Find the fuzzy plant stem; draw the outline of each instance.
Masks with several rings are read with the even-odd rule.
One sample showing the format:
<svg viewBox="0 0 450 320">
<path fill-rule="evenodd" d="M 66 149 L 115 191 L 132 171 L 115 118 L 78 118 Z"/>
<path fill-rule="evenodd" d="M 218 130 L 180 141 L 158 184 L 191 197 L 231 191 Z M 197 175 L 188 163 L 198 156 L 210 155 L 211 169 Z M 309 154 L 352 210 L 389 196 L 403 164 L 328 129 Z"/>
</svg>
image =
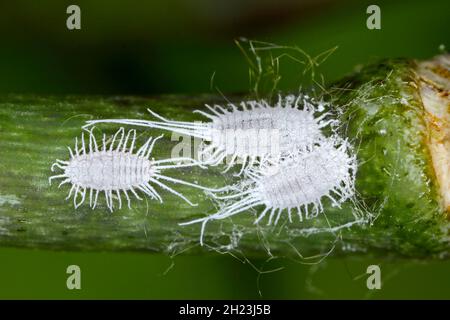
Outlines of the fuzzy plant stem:
<svg viewBox="0 0 450 320">
<path fill-rule="evenodd" d="M 321 256 L 330 253 L 349 255 L 365 254 L 417 258 L 446 258 L 450 252 L 449 221 L 447 217 L 450 212 L 450 151 L 449 56 L 441 56 L 433 60 L 421 62 L 402 59 L 383 61 L 367 66 L 327 88 L 326 95 L 341 123 L 340 134 L 354 145 L 357 154 L 356 199 L 337 208 L 324 201 L 324 215 L 310 221 L 288 223 L 286 219 L 275 226 L 255 225 L 254 220 L 261 208 L 208 224 L 204 237 L 205 246 L 199 246 L 200 225 L 194 224 L 181 227 L 179 223 L 201 218 L 219 211 L 218 205 L 201 191 L 186 185 L 170 185 L 199 206 L 194 207 L 172 194 L 160 190 L 164 203 L 143 197 L 143 201 L 133 201 L 131 208 L 124 207 L 111 213 L 102 199 L 94 211 L 85 204 L 75 210 L 72 202 L 65 200 L 70 186 L 49 185 L 50 166 L 56 159 L 68 159 L 67 145 L 73 147 L 75 137 L 79 137 L 86 120 L 109 118 L 150 119 L 147 107 L 168 118 L 183 121 L 201 120 L 201 116 L 191 113 L 206 103 L 223 103 L 223 99 L 209 95 L 189 96 L 129 97 L 5 95 L 0 98 L 0 246 L 72 250 L 141 251 L 174 255 L 180 253 L 239 252 L 247 256 Z M 235 172 L 222 173 L 223 167 L 200 168 L 184 167 L 164 171 L 167 176 L 213 188 L 219 188 L 236 182 Z M 193 156 L 196 141 L 156 129 L 137 128 L 139 143 L 164 133 L 164 137 L 156 144 L 152 153 L 156 160 L 171 158 L 172 152 L 183 150 Z M 109 134 L 116 132 L 119 126 L 106 124 L 95 130 Z"/>
</svg>

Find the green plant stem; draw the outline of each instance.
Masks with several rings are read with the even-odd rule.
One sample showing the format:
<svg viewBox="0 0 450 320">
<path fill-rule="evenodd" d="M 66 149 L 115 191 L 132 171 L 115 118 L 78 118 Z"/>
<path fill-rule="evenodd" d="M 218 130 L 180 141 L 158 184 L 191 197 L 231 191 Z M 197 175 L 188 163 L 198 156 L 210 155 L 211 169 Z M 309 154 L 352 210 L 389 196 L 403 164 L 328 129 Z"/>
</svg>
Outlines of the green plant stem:
<svg viewBox="0 0 450 320">
<path fill-rule="evenodd" d="M 222 252 L 240 252 L 247 256 L 286 255 L 303 257 L 331 252 L 348 255 L 377 254 L 418 258 L 431 257 L 446 257 L 449 252 L 448 224 L 428 151 L 423 107 L 417 89 L 411 84 L 415 82 L 415 63 L 405 60 L 388 60 L 365 68 L 328 88 L 328 95 L 343 124 L 340 133 L 350 139 L 358 152 L 357 198 L 336 209 L 324 200 L 325 215 L 311 221 L 288 223 L 284 221 L 275 227 L 254 226 L 254 215 L 250 211 L 222 221 L 209 222 L 205 235 L 206 246 L 199 247 L 200 225 L 193 225 L 182 227 L 177 224 L 216 212 L 217 206 L 199 190 L 181 185 L 170 185 L 198 204 L 195 208 L 161 189 L 163 204 L 150 200 L 132 200 L 132 209 L 124 208 L 110 213 L 100 196 L 98 208 L 92 211 L 86 203 L 75 211 L 72 200 L 65 201 L 70 186 L 49 185 L 50 166 L 57 159 L 68 160 L 67 146 L 74 147 L 74 137 L 80 137 L 82 124 L 88 119 L 113 118 L 149 119 L 147 107 L 169 118 L 186 121 L 203 120 L 200 115 L 192 114 L 193 109 L 200 108 L 205 103 L 223 103 L 223 99 L 210 95 L 189 96 L 133 97 L 66 96 L 7 95 L 0 98 L 0 246 L 6 246 L 74 250 L 136 250 L 171 254 L 209 252 L 213 249 Z M 238 181 L 232 173 L 222 174 L 222 166 L 205 169 L 197 168 L 170 169 L 164 172 L 169 176 L 211 187 L 219 187 Z M 167 132 L 138 128 L 138 146 L 150 136 L 165 135 L 156 146 L 153 154 L 156 159 L 169 158 L 173 149 L 182 139 Z M 104 125 L 94 131 L 99 139 L 101 131 L 110 134 L 118 130 L 118 125 Z"/>
</svg>

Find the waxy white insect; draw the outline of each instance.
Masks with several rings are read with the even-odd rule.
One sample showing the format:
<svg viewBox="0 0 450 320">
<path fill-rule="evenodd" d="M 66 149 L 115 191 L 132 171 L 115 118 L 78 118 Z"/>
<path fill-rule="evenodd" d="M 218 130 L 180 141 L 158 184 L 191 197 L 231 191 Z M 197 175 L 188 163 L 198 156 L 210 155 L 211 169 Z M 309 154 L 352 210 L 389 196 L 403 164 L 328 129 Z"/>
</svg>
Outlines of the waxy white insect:
<svg viewBox="0 0 450 320">
<path fill-rule="evenodd" d="M 252 167 L 255 161 L 263 161 L 267 158 L 277 158 L 298 150 L 303 150 L 314 143 L 323 136 L 322 129 L 336 121 L 327 118 L 329 113 L 323 112 L 325 103 L 320 101 L 315 107 L 315 101 L 310 97 L 303 95 L 295 96 L 289 95 L 283 98 L 280 96 L 277 104 L 273 108 L 265 100 L 255 101 L 242 101 L 239 109 L 235 104 L 231 103 L 224 107 L 217 105 L 213 107 L 206 105 L 211 114 L 200 110 L 193 111 L 209 118 L 210 122 L 186 122 L 169 120 L 148 109 L 150 113 L 161 121 L 150 121 L 135 119 L 112 119 L 90 120 L 85 127 L 101 123 L 116 123 L 162 129 L 202 139 L 205 143 L 204 148 L 199 153 L 199 158 L 204 164 L 213 165 L 218 165 L 228 158 L 229 161 L 225 171 L 229 170 L 239 159 L 243 161 L 240 175 L 246 167 Z"/>
<path fill-rule="evenodd" d="M 266 162 L 263 166 L 248 169 L 245 173 L 246 179 L 242 184 L 235 187 L 238 191 L 230 195 L 220 196 L 215 193 L 210 194 L 217 199 L 228 201 L 235 201 L 231 205 L 227 205 L 218 212 L 207 217 L 180 224 L 185 225 L 197 223 L 202 223 L 200 239 L 200 243 L 203 244 L 203 236 L 206 223 L 212 220 L 220 220 L 261 205 L 266 207 L 257 217 L 255 223 L 259 222 L 269 213 L 268 225 L 277 224 L 283 211 L 287 211 L 289 221 L 292 222 L 292 215 L 295 211 L 300 220 L 317 217 L 323 211 L 322 200 L 325 197 L 330 199 L 332 205 L 338 206 L 354 195 L 354 181 L 357 168 L 356 157 L 352 155 L 350 143 L 334 136 L 321 140 L 306 150 L 301 150 L 277 163 Z"/>
<path fill-rule="evenodd" d="M 72 185 L 66 200 L 73 196 L 74 207 L 78 208 L 85 200 L 87 191 L 89 194 L 89 204 L 92 209 L 96 207 L 99 193 L 104 193 L 107 206 L 112 213 L 114 206 L 114 198 L 117 198 L 119 210 L 122 206 L 121 193 L 125 196 L 130 209 L 130 198 L 128 191 L 139 200 L 143 200 L 136 191 L 142 192 L 152 198 L 162 202 L 162 198 L 152 185 L 153 184 L 181 198 L 191 205 L 195 205 L 180 193 L 169 187 L 160 180 L 185 185 L 207 190 L 212 190 L 198 185 L 162 175 L 161 171 L 165 169 L 178 168 L 199 165 L 198 161 L 188 158 L 175 158 L 156 161 L 150 158 L 152 150 L 156 142 L 161 136 L 154 138 L 150 137 L 139 149 L 136 153 L 133 153 L 136 140 L 136 130 L 129 130 L 125 136 L 125 128 L 120 128 L 112 137 L 110 143 L 106 139 L 106 134 L 103 135 L 103 142 L 100 150 L 92 130 L 89 131 L 89 143 L 86 147 L 84 133 L 82 133 L 81 148 L 76 137 L 74 152 L 68 146 L 70 157 L 69 161 L 58 160 L 51 166 L 52 173 L 57 168 L 64 170 L 62 174 L 52 176 L 48 179 L 50 184 L 53 179 L 64 179 L 59 185 L 59 187 L 67 183 Z M 79 195 L 81 200 L 76 201 Z"/>
</svg>

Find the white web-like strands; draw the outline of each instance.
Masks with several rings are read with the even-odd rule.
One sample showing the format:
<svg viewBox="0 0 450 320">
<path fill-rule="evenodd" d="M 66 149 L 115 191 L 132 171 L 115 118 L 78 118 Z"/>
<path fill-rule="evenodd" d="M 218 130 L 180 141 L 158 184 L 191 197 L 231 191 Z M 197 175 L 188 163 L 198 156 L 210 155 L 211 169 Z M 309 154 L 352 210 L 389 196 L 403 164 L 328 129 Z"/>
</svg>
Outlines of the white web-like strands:
<svg viewBox="0 0 450 320">
<path fill-rule="evenodd" d="M 89 204 L 92 209 L 96 207 L 100 193 L 105 194 L 106 204 L 112 213 L 114 206 L 114 200 L 118 200 L 118 208 L 122 208 L 122 194 L 124 195 L 130 209 L 130 194 L 139 200 L 143 200 L 137 193 L 141 192 L 151 198 L 163 202 L 161 197 L 153 185 L 165 190 L 181 198 L 191 205 L 195 205 L 182 194 L 166 185 L 163 181 L 195 187 L 208 191 L 214 190 L 163 175 L 161 171 L 165 169 L 187 167 L 200 165 L 198 161 L 188 158 L 175 158 L 156 161 L 150 158 L 152 150 L 157 140 L 163 137 L 150 138 L 134 153 L 136 138 L 136 130 L 130 130 L 125 134 L 124 128 L 120 128 L 113 136 L 109 144 L 104 133 L 101 147 L 97 142 L 91 129 L 87 144 L 83 132 L 81 138 L 81 147 L 76 137 L 74 151 L 68 146 L 70 157 L 69 161 L 58 160 L 51 166 L 52 173 L 56 168 L 62 169 L 63 173 L 49 177 L 49 184 L 54 179 L 63 179 L 59 187 L 70 182 L 71 186 L 67 199 L 73 195 L 74 208 L 78 208 L 89 196 Z"/>
<path fill-rule="evenodd" d="M 303 150 L 322 137 L 321 129 L 332 124 L 336 121 L 326 118 L 330 114 L 322 112 L 324 108 L 324 102 L 317 103 L 307 95 L 289 95 L 283 98 L 280 96 L 276 106 L 269 105 L 265 100 L 253 101 L 242 101 L 238 106 L 230 102 L 226 107 L 218 105 L 206 106 L 210 113 L 199 110 L 193 111 L 207 117 L 210 122 L 186 122 L 169 120 L 149 110 L 148 111 L 160 121 L 151 121 L 135 119 L 107 119 L 87 121 L 86 127 L 101 123 L 115 123 L 147 127 L 166 130 L 202 139 L 204 143 L 202 149 L 199 153 L 199 159 L 206 165 L 217 165 L 229 158 L 225 171 L 229 170 L 239 160 L 243 161 L 240 175 L 246 167 L 250 168 L 257 161 L 262 162 L 266 159 L 280 158 L 294 151 Z"/>
<path fill-rule="evenodd" d="M 257 224 L 268 215 L 268 225 L 277 224 L 283 212 L 287 212 L 289 221 L 293 222 L 292 218 L 295 213 L 300 221 L 316 217 L 323 211 L 322 198 L 328 198 L 334 206 L 338 206 L 354 195 L 354 184 L 357 167 L 356 157 L 352 155 L 350 146 L 348 142 L 335 136 L 321 140 L 306 150 L 300 150 L 275 164 L 267 162 L 258 167 L 251 168 L 245 171 L 246 179 L 241 185 L 241 189 L 238 185 L 236 193 L 220 196 L 215 193 L 211 193 L 214 198 L 225 201 L 234 200 L 232 204 L 224 207 L 218 212 L 207 217 L 180 224 L 187 225 L 197 223 L 202 223 L 200 241 L 203 245 L 203 234 L 207 222 L 213 220 L 219 220 L 227 218 L 261 205 L 265 207 L 255 220 Z"/>
</svg>

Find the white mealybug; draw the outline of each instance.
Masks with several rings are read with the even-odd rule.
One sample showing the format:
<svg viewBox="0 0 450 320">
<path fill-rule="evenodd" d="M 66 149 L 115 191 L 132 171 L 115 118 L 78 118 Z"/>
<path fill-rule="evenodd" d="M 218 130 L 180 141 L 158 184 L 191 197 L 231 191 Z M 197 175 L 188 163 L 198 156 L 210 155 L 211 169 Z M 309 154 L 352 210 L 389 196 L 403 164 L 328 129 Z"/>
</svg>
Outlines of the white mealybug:
<svg viewBox="0 0 450 320">
<path fill-rule="evenodd" d="M 313 99 L 305 95 L 294 96 L 289 94 L 284 99 L 280 97 L 277 104 L 272 108 L 265 100 L 255 101 L 244 101 L 240 103 L 241 109 L 232 103 L 228 104 L 227 108 L 217 105 L 213 107 L 206 105 L 211 113 L 198 110 L 194 111 L 210 119 L 210 122 L 187 122 L 168 120 L 148 109 L 150 113 L 161 121 L 150 121 L 135 119 L 108 119 L 87 121 L 85 127 L 101 123 L 115 123 L 142 126 L 162 129 L 202 139 L 206 143 L 198 154 L 204 164 L 217 165 L 227 158 L 231 159 L 225 171 L 232 167 L 238 159 L 243 160 L 241 172 L 247 167 L 251 167 L 256 160 L 262 161 L 267 158 L 278 158 L 295 150 L 303 150 L 322 137 L 322 128 L 336 121 L 325 118 L 330 114 L 324 112 L 324 102 L 320 102 L 316 107 Z M 322 112 L 322 114 L 316 116 L 316 112 Z"/>
<path fill-rule="evenodd" d="M 71 182 L 72 186 L 66 199 L 70 198 L 74 193 L 73 200 L 76 209 L 85 201 L 87 191 L 89 191 L 89 203 L 92 210 L 96 207 L 99 193 L 104 192 L 107 206 L 112 213 L 114 206 L 112 196 L 116 194 L 120 210 L 122 205 L 121 192 L 125 195 L 130 209 L 130 198 L 128 192 L 134 195 L 137 199 L 142 200 L 136 191 L 140 191 L 149 196 L 162 202 L 162 198 L 151 184 L 157 185 L 161 188 L 183 199 L 191 205 L 195 205 L 181 194 L 164 184 L 160 180 L 187 185 L 206 190 L 211 190 L 198 185 L 162 175 L 160 170 L 198 165 L 198 161 L 188 158 L 180 158 L 160 160 L 149 159 L 156 141 L 163 136 L 155 138 L 150 137 L 139 149 L 136 153 L 133 153 L 136 140 L 136 130 L 129 130 L 125 136 L 124 128 L 120 128 L 113 136 L 109 146 L 104 133 L 102 146 L 100 150 L 91 129 L 89 133 L 89 144 L 87 149 L 83 132 L 81 139 L 81 148 L 79 149 L 78 138 L 75 139 L 75 153 L 69 146 L 70 159 L 66 161 L 58 160 L 51 166 L 52 173 L 56 167 L 62 169 L 64 173 L 49 177 L 49 184 L 54 179 L 59 178 L 64 179 L 58 186 Z M 79 194 L 81 198 L 77 203 Z M 183 161 L 183 164 L 177 163 Z"/>
<path fill-rule="evenodd" d="M 220 220 L 261 205 L 266 206 L 256 219 L 255 223 L 259 223 L 269 212 L 268 225 L 277 224 L 282 212 L 287 211 L 290 223 L 292 220 L 292 214 L 294 210 L 301 221 L 316 217 L 323 211 L 322 198 L 326 197 L 330 199 L 332 205 L 337 206 L 353 196 L 355 175 L 357 170 L 356 159 L 348 142 L 337 137 L 332 137 L 323 139 L 312 146 L 278 162 L 270 164 L 267 162 L 261 166 L 248 169 L 245 173 L 247 178 L 241 185 L 236 186 L 237 192 L 230 195 L 221 196 L 211 193 L 217 199 L 224 200 L 239 199 L 233 203 L 224 207 L 218 212 L 207 217 L 180 224 L 187 225 L 202 222 L 200 241 L 203 245 L 203 235 L 206 223 L 211 220 Z"/>
</svg>

